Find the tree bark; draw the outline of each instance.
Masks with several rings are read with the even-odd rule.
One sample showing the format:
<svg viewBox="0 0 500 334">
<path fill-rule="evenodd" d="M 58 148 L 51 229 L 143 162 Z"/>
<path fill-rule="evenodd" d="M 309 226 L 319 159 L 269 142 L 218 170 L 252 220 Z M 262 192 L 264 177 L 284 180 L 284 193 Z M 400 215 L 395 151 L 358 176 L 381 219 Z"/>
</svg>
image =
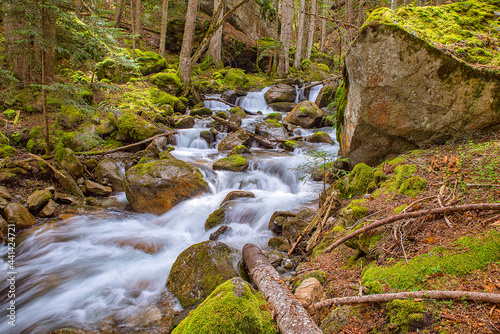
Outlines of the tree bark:
<svg viewBox="0 0 500 334">
<path fill-rule="evenodd" d="M 45 87 L 46 83 L 46 71 L 47 67 L 46 60 L 46 52 L 44 46 L 42 46 L 41 55 L 41 62 L 42 72 L 41 76 L 42 92 L 43 106 L 44 130 L 45 149 L 45 153 L 47 156 L 50 152 L 49 124 L 48 118 L 47 105 L 47 93 Z M 45 25 L 45 7 L 42 1 L 41 15 L 41 19 L 42 27 L 46 26 Z"/>
<path fill-rule="evenodd" d="M 162 3 L 162 14 L 161 23 L 160 42 L 159 51 L 160 55 L 164 57 L 165 56 L 166 46 L 166 38 L 168 19 L 168 0 L 163 0 Z"/>
<path fill-rule="evenodd" d="M 320 46 L 320 50 L 322 53 L 326 53 L 326 44 L 327 26 L 327 22 L 326 20 L 322 18 L 321 21 L 321 37 Z"/>
<path fill-rule="evenodd" d="M 115 24 L 114 22 L 114 27 L 117 28 L 119 27 L 121 22 L 123 9 L 124 8 L 125 0 L 117 0 L 116 5 L 114 17 Z"/>
<path fill-rule="evenodd" d="M 135 10 L 133 22 L 133 36 L 133 57 L 135 60 L 135 51 L 138 45 L 137 44 L 140 38 L 141 28 L 141 0 L 135 0 Z"/>
<path fill-rule="evenodd" d="M 283 0 L 281 7 L 281 23 L 282 21 L 281 29 L 281 33 L 280 40 L 282 44 L 280 49 L 279 60 L 278 66 L 277 73 L 280 78 L 283 78 L 288 75 L 289 71 L 289 55 L 291 31 L 291 26 L 292 8 L 293 4 L 292 0 Z"/>
<path fill-rule="evenodd" d="M 210 39 L 209 49 L 207 54 L 212 57 L 212 61 L 217 67 L 222 67 L 222 38 L 223 28 L 221 24 L 215 31 L 213 35 Z M 217 7 L 217 12 L 220 12 L 216 18 L 217 22 L 222 20 L 224 11 L 225 4 L 225 0 L 214 0 L 214 12 Z M 219 6 L 222 8 L 219 10 Z"/>
<path fill-rule="evenodd" d="M 314 39 L 314 35 L 316 23 L 317 7 L 317 2 L 316 0 L 312 0 L 311 7 L 311 13 L 312 13 L 310 21 L 309 33 L 307 46 L 306 59 L 310 61 Z"/>
<path fill-rule="evenodd" d="M 185 25 L 182 45 L 179 60 L 179 72 L 181 81 L 183 85 L 184 94 L 190 91 L 191 85 L 191 69 L 192 71 L 191 55 L 193 46 L 195 27 L 197 13 L 198 7 L 198 0 L 189 0 L 186 15 Z"/>
<path fill-rule="evenodd" d="M 81 18 L 81 14 L 82 0 L 76 0 L 75 16 L 76 15 L 80 20 Z"/>
<path fill-rule="evenodd" d="M 497 304 L 500 304 L 500 294 L 459 291 L 448 291 L 431 290 L 427 291 L 402 292 L 398 293 L 377 294 L 371 295 L 335 298 L 329 299 L 315 304 L 314 306 L 316 310 L 333 305 L 347 305 L 363 303 L 369 303 L 388 302 L 397 299 L 438 299 L 436 300 L 445 299 L 450 300 L 461 299 L 479 302 L 489 302 Z"/>
<path fill-rule="evenodd" d="M 252 244 L 246 244 L 243 248 L 243 260 L 246 265 L 253 280 L 272 308 L 276 313 L 275 319 L 282 334 L 301 334 L 305 333 L 312 334 L 320 334 L 322 332 L 310 317 L 306 310 L 301 305 L 290 291 L 283 280 L 262 253 L 258 247 Z"/>
<path fill-rule="evenodd" d="M 478 204 L 474 204 L 451 206 L 433 209 L 421 210 L 412 212 L 393 215 L 381 220 L 376 221 L 360 229 L 350 233 L 337 241 L 324 250 L 324 254 L 330 252 L 344 242 L 358 235 L 368 231 L 393 222 L 398 220 L 417 217 L 425 215 L 438 214 L 442 214 L 454 212 L 461 212 L 479 210 L 491 210 L 500 211 L 500 203 L 480 203 Z"/>
<path fill-rule="evenodd" d="M 358 15 L 358 25 L 360 28 L 363 24 L 365 19 L 364 18 L 364 11 L 363 4 L 364 6 L 363 0 L 359 0 Z"/>
<path fill-rule="evenodd" d="M 296 50 L 294 63 L 294 67 L 295 69 L 299 69 L 301 64 L 303 49 L 303 40 L 305 29 L 305 8 L 306 0 L 301 0 L 300 2 L 300 6 L 299 25 L 296 46 Z"/>
</svg>

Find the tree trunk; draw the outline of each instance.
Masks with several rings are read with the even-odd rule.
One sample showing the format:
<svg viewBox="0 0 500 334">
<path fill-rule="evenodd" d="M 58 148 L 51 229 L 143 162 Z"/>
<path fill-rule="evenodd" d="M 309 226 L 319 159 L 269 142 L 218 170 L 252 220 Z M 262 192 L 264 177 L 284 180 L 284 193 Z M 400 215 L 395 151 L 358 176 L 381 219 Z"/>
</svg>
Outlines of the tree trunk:
<svg viewBox="0 0 500 334">
<path fill-rule="evenodd" d="M 322 53 L 326 53 L 326 43 L 327 27 L 327 23 L 326 19 L 321 19 L 321 37 L 320 46 L 320 50 Z"/>
<path fill-rule="evenodd" d="M 191 55 L 193 46 L 195 27 L 198 5 L 198 0 L 189 0 L 187 8 L 184 32 L 180 55 L 179 64 L 179 72 L 181 81 L 184 87 L 183 89 L 185 94 L 190 90 L 191 82 L 191 72 L 192 68 L 191 59 Z"/>
<path fill-rule="evenodd" d="M 141 30 L 140 31 L 141 17 L 141 0 L 135 0 L 135 10 L 133 22 L 133 57 L 135 60 L 135 51 L 138 46 L 137 43 L 139 43 Z"/>
<path fill-rule="evenodd" d="M 81 14 L 82 0 L 77 0 L 76 3 L 75 14 L 80 20 L 81 18 Z"/>
<path fill-rule="evenodd" d="M 45 46 L 42 46 L 41 51 L 41 62 L 42 72 L 41 76 L 42 92 L 43 105 L 44 129 L 45 149 L 45 153 L 47 156 L 50 152 L 49 124 L 48 118 L 47 105 L 47 93 L 45 87 L 46 83 L 46 71 L 47 67 Z M 41 15 L 41 19 L 42 27 L 45 27 L 45 7 L 42 1 Z"/>
<path fill-rule="evenodd" d="M 281 8 L 281 23 L 282 21 L 281 30 L 280 42 L 282 43 L 279 56 L 279 61 L 277 73 L 280 78 L 283 78 L 288 75 L 289 71 L 289 55 L 290 43 L 291 27 L 292 7 L 293 3 L 292 0 L 283 0 Z"/>
<path fill-rule="evenodd" d="M 247 244 L 242 248 L 243 260 L 247 267 L 250 275 L 260 291 L 276 313 L 275 319 L 282 334 L 301 334 L 305 333 L 312 334 L 320 334 L 322 332 L 310 317 L 307 312 L 290 291 L 283 280 L 262 253 L 258 247 L 252 244 Z"/>
<path fill-rule="evenodd" d="M 166 45 L 166 38 L 168 19 L 168 0 L 163 0 L 162 3 L 162 13 L 161 24 L 160 43 L 159 52 L 161 56 L 165 57 Z"/>
<path fill-rule="evenodd" d="M 308 41 L 307 46 L 306 59 L 310 60 L 314 41 L 314 35 L 316 23 L 317 7 L 317 2 L 316 0 L 312 0 L 311 7 L 311 14 L 312 12 L 310 23 Z"/>
<path fill-rule="evenodd" d="M 121 22 L 123 9 L 124 8 L 125 0 L 117 0 L 116 5 L 114 17 L 115 24 L 114 22 L 114 27 L 117 28 L 119 27 Z"/>
<path fill-rule="evenodd" d="M 364 15 L 363 0 L 359 0 L 358 15 L 358 26 L 361 27 L 363 25 L 364 21 Z"/>
<path fill-rule="evenodd" d="M 348 24 L 352 25 L 353 24 L 354 10 L 354 5 L 353 1 L 355 0 L 348 0 L 347 4 L 348 6 Z"/>
<path fill-rule="evenodd" d="M 209 46 L 208 55 L 212 57 L 212 62 L 218 67 L 222 67 L 222 40 L 223 26 L 221 25 L 215 32 L 211 38 Z M 222 20 L 225 6 L 225 1 L 221 0 L 214 0 L 214 16 L 216 13 L 216 8 L 218 9 L 221 5 L 221 9 L 219 14 L 216 18 L 217 22 Z"/>
<path fill-rule="evenodd" d="M 301 0 L 300 2 L 300 6 L 299 25 L 296 45 L 296 49 L 294 65 L 295 69 L 299 69 L 300 67 L 302 57 L 303 49 L 303 38 L 305 30 L 305 9 L 306 0 Z"/>
</svg>

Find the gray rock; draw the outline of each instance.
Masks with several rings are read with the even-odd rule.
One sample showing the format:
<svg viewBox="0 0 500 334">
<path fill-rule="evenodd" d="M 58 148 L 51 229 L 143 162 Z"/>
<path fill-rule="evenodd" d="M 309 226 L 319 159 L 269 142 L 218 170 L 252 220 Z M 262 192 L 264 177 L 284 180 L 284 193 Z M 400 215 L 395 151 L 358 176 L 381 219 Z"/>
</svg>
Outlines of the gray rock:
<svg viewBox="0 0 500 334">
<path fill-rule="evenodd" d="M 15 224 L 16 232 L 27 228 L 31 227 L 36 224 L 36 218 L 22 205 L 18 203 L 11 202 L 5 207 L 4 211 L 4 215 L 6 219 L 9 224 Z"/>
<path fill-rule="evenodd" d="M 112 192 L 112 188 L 108 186 L 105 186 L 95 182 L 89 180 L 85 180 L 84 184 L 86 188 L 86 193 L 87 193 L 94 196 L 105 196 L 105 197 L 109 196 Z"/>
<path fill-rule="evenodd" d="M 267 120 L 256 125 L 255 133 L 265 138 L 272 139 L 279 139 L 284 140 L 288 138 L 287 132 L 283 126 L 276 121 L 272 120 Z"/>
<path fill-rule="evenodd" d="M 272 266 L 276 268 L 277 267 L 280 265 L 283 259 L 283 257 L 281 253 L 279 251 L 275 250 L 272 250 L 268 252 L 267 251 L 266 255 L 268 259 Z"/>
<path fill-rule="evenodd" d="M 189 115 L 184 115 L 180 117 L 175 124 L 175 128 L 178 129 L 186 129 L 191 128 L 195 125 L 195 121 L 193 117 Z"/>
<path fill-rule="evenodd" d="M 166 137 L 161 137 L 154 139 L 146 148 L 146 150 L 148 150 L 152 152 L 156 157 L 158 157 L 160 153 L 166 150 L 168 145 Z"/>
<path fill-rule="evenodd" d="M 235 147 L 241 145 L 243 145 L 249 147 L 251 143 L 251 138 L 248 134 L 247 130 L 242 129 L 235 132 L 228 134 L 226 138 L 219 143 L 218 148 L 219 151 L 227 151 L 231 150 Z"/>
<path fill-rule="evenodd" d="M 124 191 L 123 182 L 123 178 L 120 172 L 121 169 L 118 163 L 111 159 L 107 158 L 101 161 L 97 166 L 94 172 L 95 176 L 100 183 L 110 185 L 113 191 Z"/>
<path fill-rule="evenodd" d="M 269 104 L 277 102 L 295 102 L 296 92 L 294 87 L 286 84 L 277 84 L 269 89 L 264 95 L 266 102 Z"/>
<path fill-rule="evenodd" d="M 297 105 L 293 102 L 277 102 L 269 104 L 269 106 L 273 111 L 280 112 L 284 112 L 288 113 L 293 110 L 293 108 Z"/>
<path fill-rule="evenodd" d="M 226 225 L 222 225 L 214 232 L 210 234 L 209 239 L 210 240 L 216 240 L 222 235 L 231 231 L 232 230 L 231 227 L 230 227 Z"/>
<path fill-rule="evenodd" d="M 310 128 L 319 127 L 325 114 L 322 110 L 318 108 L 314 102 L 308 101 L 303 101 L 298 104 L 294 108 L 283 120 L 289 123 L 295 125 L 305 128 Z"/>
<path fill-rule="evenodd" d="M 55 212 L 59 205 L 54 201 L 53 200 L 49 200 L 49 201 L 40 212 L 39 215 L 40 217 L 44 218 L 51 217 Z"/>
</svg>

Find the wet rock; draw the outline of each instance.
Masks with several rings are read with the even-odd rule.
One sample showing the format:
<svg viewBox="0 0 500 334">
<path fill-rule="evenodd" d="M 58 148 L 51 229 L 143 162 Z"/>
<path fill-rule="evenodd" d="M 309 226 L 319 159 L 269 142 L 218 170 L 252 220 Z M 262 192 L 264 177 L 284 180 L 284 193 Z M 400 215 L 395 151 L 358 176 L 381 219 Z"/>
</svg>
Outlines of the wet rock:
<svg viewBox="0 0 500 334">
<path fill-rule="evenodd" d="M 58 207 L 58 204 L 54 201 L 51 199 L 44 207 L 39 213 L 39 216 L 43 218 L 51 217 L 55 212 Z"/>
<path fill-rule="evenodd" d="M 321 88 L 315 101 L 314 101 L 316 105 L 320 108 L 324 108 L 325 107 L 331 102 L 335 100 L 335 94 L 338 87 L 338 83 L 333 83 L 335 84 L 326 84 Z"/>
<path fill-rule="evenodd" d="M 212 292 L 202 304 L 190 313 L 174 330 L 171 334 L 190 333 L 256 333 L 277 334 L 278 332 L 270 314 L 267 310 L 267 305 L 265 299 L 260 292 L 254 290 L 249 284 L 239 277 L 235 277 L 223 283 Z"/>
<path fill-rule="evenodd" d="M 277 121 L 272 119 L 269 119 L 256 125 L 255 133 L 265 138 L 272 139 L 278 139 L 285 140 L 288 136 L 286 129 Z"/>
<path fill-rule="evenodd" d="M 246 96 L 248 94 L 245 92 L 233 90 L 228 90 L 224 92 L 223 92 L 221 96 L 222 99 L 234 105 L 235 104 L 238 97 Z"/>
<path fill-rule="evenodd" d="M 177 258 L 171 269 L 166 285 L 169 290 L 178 298 L 182 307 L 186 308 L 200 303 L 220 284 L 229 279 L 238 276 L 238 273 L 234 266 L 237 251 L 220 242 L 214 241 L 206 241 L 191 246 L 182 252 Z"/>
<path fill-rule="evenodd" d="M 290 223 L 290 222 L 294 220 L 297 215 L 294 213 L 282 211 L 275 211 L 271 217 L 269 223 L 269 229 L 273 232 L 279 235 L 281 235 L 283 231 L 283 226 Z"/>
<path fill-rule="evenodd" d="M 308 101 L 303 101 L 298 104 L 294 108 L 283 120 L 289 123 L 295 125 L 308 129 L 309 128 L 319 127 L 325 114 L 322 110 L 318 108 L 314 102 Z"/>
<path fill-rule="evenodd" d="M 195 121 L 193 117 L 189 115 L 184 115 L 180 117 L 175 124 L 175 128 L 178 129 L 186 129 L 191 128 L 195 125 Z"/>
<path fill-rule="evenodd" d="M 310 210 L 303 210 L 296 214 L 288 212 L 278 211 L 274 212 L 269 222 L 269 226 L 270 230 L 277 234 L 285 237 L 291 239 L 295 239 L 296 235 L 300 233 L 311 219 L 313 214 Z"/>
<path fill-rule="evenodd" d="M 124 191 L 123 182 L 123 178 L 121 174 L 121 169 L 119 165 L 113 160 L 108 158 L 104 158 L 96 167 L 94 172 L 95 176 L 100 183 L 110 185 L 113 191 Z"/>
<path fill-rule="evenodd" d="M 327 133 L 321 131 L 315 133 L 309 137 L 307 138 L 307 142 L 316 143 L 327 143 L 332 145 L 336 144 L 335 143 Z"/>
<path fill-rule="evenodd" d="M 320 282 L 314 277 L 311 277 L 304 280 L 296 290 L 294 294 L 297 299 L 301 304 L 308 312 L 309 314 L 314 315 L 315 313 L 314 304 L 321 301 L 324 296 L 323 288 Z"/>
<path fill-rule="evenodd" d="M 6 219 L 9 224 L 15 224 L 16 232 L 30 227 L 36 225 L 36 220 L 34 216 L 22 205 L 18 203 L 11 202 L 5 207 L 4 211 L 4 215 Z"/>
<path fill-rule="evenodd" d="M 218 148 L 219 151 L 229 151 L 236 147 L 237 146 L 243 145 L 249 147 L 251 143 L 251 138 L 248 134 L 248 131 L 242 129 L 235 132 L 228 134 L 226 138 L 219 143 Z"/>
<path fill-rule="evenodd" d="M 267 104 L 278 102 L 294 102 L 296 97 L 296 92 L 294 87 L 286 84 L 277 84 L 269 89 L 264 95 Z"/>
<path fill-rule="evenodd" d="M 0 215 L 0 245 L 3 245 L 5 241 L 5 240 L 8 236 L 8 224 L 6 220 L 2 217 Z"/>
<path fill-rule="evenodd" d="M 0 186 L 0 197 L 1 197 L 9 201 L 12 200 L 12 196 L 9 191 L 8 191 L 6 187 L 2 186 Z"/>
<path fill-rule="evenodd" d="M 226 217 L 226 216 L 233 205 L 231 202 L 226 202 L 217 209 L 211 213 L 205 222 L 205 230 L 207 231 L 217 226 L 227 222 Z"/>
<path fill-rule="evenodd" d="M 288 252 L 291 246 L 290 242 L 287 238 L 280 236 L 282 237 L 273 237 L 268 240 L 268 246 L 281 252 Z"/>
<path fill-rule="evenodd" d="M 200 138 L 204 139 L 209 145 L 215 142 L 215 136 L 211 131 L 205 130 L 200 133 Z"/>
<path fill-rule="evenodd" d="M 215 170 L 224 170 L 228 171 L 241 172 L 246 170 L 249 166 L 249 162 L 243 156 L 239 155 L 232 155 L 225 158 L 220 159 L 215 162 L 214 161 L 213 168 Z"/>
<path fill-rule="evenodd" d="M 170 158 L 137 165 L 129 169 L 126 173 L 125 182 L 125 190 L 127 198 L 133 209 L 138 212 L 147 212 L 157 214 L 162 214 L 168 211 L 175 205 L 182 201 L 198 195 L 208 190 L 208 185 L 197 169 L 182 161 L 174 158 Z"/>
<path fill-rule="evenodd" d="M 195 116 L 201 116 L 199 117 L 207 116 L 211 116 L 213 112 L 212 111 L 211 109 L 204 107 L 200 107 L 202 108 L 197 108 L 193 109 L 190 111 L 190 115 L 194 117 Z"/>
<path fill-rule="evenodd" d="M 112 194 L 112 188 L 108 186 L 105 186 L 95 182 L 88 180 L 84 180 L 84 184 L 86 188 L 86 193 L 87 193 L 94 196 L 104 196 L 106 197 Z"/>
<path fill-rule="evenodd" d="M 232 201 L 238 198 L 255 198 L 255 194 L 251 192 L 247 191 L 233 191 L 229 193 L 228 193 L 222 202 L 221 205 L 225 204 L 227 202 Z"/>
<path fill-rule="evenodd" d="M 26 202 L 28 206 L 28 209 L 32 212 L 36 212 L 45 206 L 52 198 L 52 194 L 50 191 L 46 190 L 42 190 L 40 191 L 36 191 L 28 197 Z"/>
<path fill-rule="evenodd" d="M 251 153 L 250 149 L 247 146 L 241 145 L 234 147 L 229 154 L 230 155 L 236 155 L 247 154 L 251 154 Z"/>
<path fill-rule="evenodd" d="M 278 112 L 284 112 L 288 113 L 293 110 L 293 109 L 296 105 L 296 103 L 292 102 L 274 102 L 276 103 L 272 103 L 267 107 L 270 107 L 273 111 Z"/>
<path fill-rule="evenodd" d="M 56 192 L 54 195 L 54 199 L 57 203 L 62 204 L 72 204 L 77 202 L 78 200 L 78 199 L 74 197 L 67 194 L 60 193 Z"/>
<path fill-rule="evenodd" d="M 101 206 L 101 201 L 94 197 L 90 196 L 91 197 L 86 197 L 84 201 L 85 205 L 99 207 Z"/>
<path fill-rule="evenodd" d="M 166 137 L 158 137 L 160 138 L 155 138 L 145 149 L 151 151 L 158 158 L 159 154 L 166 150 L 168 146 L 168 142 Z"/>
<path fill-rule="evenodd" d="M 268 252 L 267 251 L 266 255 L 268 259 L 272 266 L 276 268 L 277 267 L 280 265 L 283 259 L 283 255 L 278 251 L 276 250 L 272 250 Z"/>
<path fill-rule="evenodd" d="M 144 327 L 153 325 L 160 322 L 162 318 L 162 313 L 159 308 L 153 305 L 151 305 L 146 307 L 142 308 L 136 313 L 126 319 L 125 318 L 125 322 L 128 326 L 135 327 Z"/>
<path fill-rule="evenodd" d="M 242 120 L 246 118 L 246 114 L 244 111 L 240 110 L 241 111 L 233 112 L 229 118 L 228 121 L 234 124 L 239 127 L 241 127 L 242 123 Z M 242 109 L 241 107 L 240 109 Z"/>
<path fill-rule="evenodd" d="M 157 253 L 162 250 L 166 245 L 161 241 L 149 238 L 126 237 L 118 239 L 116 238 L 111 240 L 113 244 L 117 244 L 121 247 L 131 247 L 137 250 L 143 251 L 145 253 L 149 254 L 153 254 Z"/>
<path fill-rule="evenodd" d="M 230 227 L 226 225 L 223 225 L 219 227 L 214 233 L 210 234 L 209 240 L 216 240 L 222 235 L 231 231 L 232 230 L 231 227 Z"/>
</svg>

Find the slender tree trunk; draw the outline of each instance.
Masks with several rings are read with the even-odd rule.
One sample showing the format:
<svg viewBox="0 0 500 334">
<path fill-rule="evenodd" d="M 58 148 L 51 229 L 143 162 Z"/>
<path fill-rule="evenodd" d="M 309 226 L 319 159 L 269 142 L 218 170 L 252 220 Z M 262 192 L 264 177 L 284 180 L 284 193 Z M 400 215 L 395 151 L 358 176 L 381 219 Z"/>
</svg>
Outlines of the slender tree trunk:
<svg viewBox="0 0 500 334">
<path fill-rule="evenodd" d="M 310 23 L 308 40 L 306 56 L 306 59 L 310 60 L 314 41 L 314 35 L 316 23 L 317 7 L 317 2 L 316 0 L 312 0 L 311 7 L 311 14 L 312 12 Z"/>
<path fill-rule="evenodd" d="M 364 15 L 363 0 L 359 0 L 358 15 L 358 26 L 361 27 L 363 25 L 364 21 Z"/>
<path fill-rule="evenodd" d="M 327 52 L 326 51 L 326 45 L 327 21 L 324 19 L 322 19 L 321 22 L 321 34 L 320 51 L 323 53 Z"/>
<path fill-rule="evenodd" d="M 210 41 L 208 53 L 212 58 L 213 63 L 218 67 L 222 67 L 222 42 L 223 26 L 221 25 L 215 32 L 211 38 Z M 225 1 L 221 0 L 214 0 L 214 15 L 215 15 L 219 6 L 222 6 L 219 14 L 216 20 L 221 21 L 224 13 Z"/>
<path fill-rule="evenodd" d="M 81 14 L 82 0 L 77 0 L 76 2 L 75 15 L 79 18 L 81 18 Z"/>
<path fill-rule="evenodd" d="M 141 21 L 141 0 L 135 0 L 135 13 L 133 22 L 134 30 L 133 35 L 134 33 L 133 42 L 133 57 L 135 60 L 135 51 L 137 47 L 138 49 L 138 43 L 140 39 L 140 35 L 141 31 L 140 27 Z"/>
<path fill-rule="evenodd" d="M 276 73 L 277 71 L 278 64 L 279 60 L 279 51 L 281 47 L 279 48 L 276 46 L 272 55 L 270 67 L 268 71 L 268 75 L 272 73 Z M 280 34 L 280 16 L 276 14 L 274 32 L 275 33 L 274 37 L 276 42 L 280 41 L 279 40 Z M 281 13 L 281 0 L 275 0 L 275 6 L 277 13 Z"/>
<path fill-rule="evenodd" d="M 162 3 L 162 13 L 161 24 L 160 43 L 159 52 L 161 56 L 165 56 L 166 46 L 166 38 L 168 19 L 168 0 L 163 0 Z"/>
<path fill-rule="evenodd" d="M 306 0 L 301 0 L 300 2 L 300 6 L 299 25 L 296 45 L 296 49 L 294 65 L 295 69 L 299 69 L 301 64 L 303 49 L 303 38 L 305 30 L 305 10 Z"/>
<path fill-rule="evenodd" d="M 45 46 L 42 46 L 41 51 L 41 62 L 42 72 L 41 76 L 42 92 L 43 105 L 44 129 L 45 149 L 45 153 L 47 156 L 50 152 L 49 124 L 48 118 L 47 105 L 47 94 L 46 90 L 44 86 L 47 84 L 46 79 L 46 71 L 47 67 L 46 60 L 46 55 Z M 45 5 L 42 1 L 41 17 L 42 29 L 46 28 L 45 27 Z"/>
<path fill-rule="evenodd" d="M 125 0 L 117 0 L 116 5 L 114 17 L 114 22 L 115 20 L 114 26 L 115 28 L 119 27 L 119 26 L 121 22 L 123 9 L 125 4 Z"/>
<path fill-rule="evenodd" d="M 354 5 L 353 1 L 355 0 L 347 0 L 348 10 L 348 24 L 353 24 L 354 10 Z"/>
<path fill-rule="evenodd" d="M 310 317 L 308 313 L 290 291 L 284 281 L 262 253 L 258 247 L 252 244 L 247 244 L 242 248 L 243 260 L 246 265 L 253 280 L 259 290 L 265 297 L 267 302 L 272 306 L 276 313 L 276 320 L 281 334 L 320 334 L 322 332 Z"/>
<path fill-rule="evenodd" d="M 189 0 L 186 15 L 185 25 L 184 32 L 179 61 L 179 72 L 181 81 L 184 87 L 184 93 L 189 92 L 191 84 L 191 72 L 192 68 L 191 61 L 191 56 L 194 38 L 195 27 L 198 5 L 198 0 Z"/>
<path fill-rule="evenodd" d="M 292 7 L 293 3 L 292 0 L 283 0 L 281 8 L 281 24 L 282 22 L 281 30 L 281 34 L 280 39 L 282 44 L 279 56 L 278 70 L 277 70 L 279 78 L 283 78 L 288 75 L 289 71 L 289 55 L 290 43 L 291 27 Z"/>
</svg>

